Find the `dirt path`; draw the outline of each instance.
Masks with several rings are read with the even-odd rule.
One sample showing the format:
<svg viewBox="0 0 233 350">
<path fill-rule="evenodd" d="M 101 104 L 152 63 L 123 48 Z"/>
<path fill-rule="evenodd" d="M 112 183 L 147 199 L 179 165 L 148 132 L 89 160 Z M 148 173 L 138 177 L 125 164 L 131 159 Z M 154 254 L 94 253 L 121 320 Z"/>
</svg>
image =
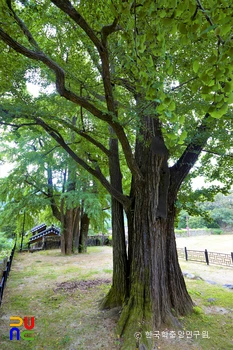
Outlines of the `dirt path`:
<svg viewBox="0 0 233 350">
<path fill-rule="evenodd" d="M 214 282 L 220 285 L 229 284 L 233 285 L 233 268 L 213 266 L 207 266 L 206 264 L 202 263 L 187 262 L 183 260 L 180 259 L 180 264 L 181 268 L 184 273 L 186 272 L 199 276 L 204 280 Z"/>
</svg>

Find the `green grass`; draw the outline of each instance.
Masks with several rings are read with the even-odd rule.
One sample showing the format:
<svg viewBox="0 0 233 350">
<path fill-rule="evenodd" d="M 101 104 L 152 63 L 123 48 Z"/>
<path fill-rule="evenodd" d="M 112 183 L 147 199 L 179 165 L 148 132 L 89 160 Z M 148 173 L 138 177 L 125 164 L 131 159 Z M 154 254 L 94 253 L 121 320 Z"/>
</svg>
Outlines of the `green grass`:
<svg viewBox="0 0 233 350">
<path fill-rule="evenodd" d="M 97 350 L 119 349 L 120 341 L 114 334 L 116 322 L 107 318 L 103 312 L 98 310 L 98 303 L 109 290 L 110 284 L 105 283 L 83 290 L 78 288 L 72 289 L 58 289 L 60 282 L 84 281 L 102 278 L 110 278 L 112 274 L 111 261 L 111 249 L 100 247 L 92 247 L 87 254 L 65 257 L 57 251 L 41 252 L 30 254 L 17 254 L 13 263 L 11 274 L 8 280 L 3 302 L 0 312 L 0 348 L 4 350 L 38 350 L 42 349 L 49 350 L 69 350 L 73 349 L 84 350 L 90 349 Z M 192 340 L 192 345 L 185 344 L 182 339 L 176 344 L 167 344 L 163 342 L 160 349 L 189 350 L 193 349 L 210 350 L 227 350 L 233 349 L 233 291 L 198 280 L 186 280 L 187 288 L 196 306 L 192 315 L 180 319 L 185 331 L 199 331 L 200 336 Z M 31 341 L 9 341 L 9 317 L 15 315 L 23 317 L 29 315 L 35 316 L 35 339 Z M 202 338 L 202 332 L 208 332 L 209 339 Z M 209 302 L 208 298 L 215 298 L 214 302 Z"/>
<path fill-rule="evenodd" d="M 203 281 L 188 281 L 187 282 L 188 291 L 196 305 L 193 314 L 183 319 L 183 323 L 186 330 L 195 331 L 199 331 L 202 336 L 202 332 L 208 332 L 209 339 L 199 336 L 196 342 L 203 350 L 216 349 L 222 350 L 223 349 L 233 349 L 233 292 L 228 289 L 211 285 Z M 207 300 L 214 297 L 215 301 L 211 302 Z"/>
<path fill-rule="evenodd" d="M 100 278 L 103 273 L 104 265 L 93 264 L 94 268 L 88 268 L 88 264 L 91 254 L 99 261 L 98 255 L 103 249 L 101 246 L 93 249 L 87 254 L 74 256 L 64 257 L 57 251 L 44 251 L 32 254 L 16 254 L 10 275 L 4 295 L 4 302 L 0 311 L 0 329 L 1 349 L 31 350 L 32 349 L 60 350 L 69 349 L 86 349 L 89 347 L 95 349 L 96 339 L 89 334 L 96 334 L 97 330 L 99 335 L 103 340 L 104 344 L 109 342 L 109 334 L 106 334 L 105 324 L 100 325 L 102 314 L 98 308 L 98 303 L 104 295 L 109 289 L 109 284 L 98 286 L 84 290 L 77 289 L 69 290 L 56 289 L 59 283 L 66 281 L 93 280 L 91 279 Z M 16 315 L 23 317 L 27 315 L 31 315 L 35 316 L 35 339 L 26 343 L 23 340 L 19 341 L 15 340 L 10 343 L 9 338 L 9 320 L 12 315 Z M 98 347 L 103 349 L 107 348 L 105 344 L 104 347 Z M 82 269 L 79 264 L 85 265 Z M 106 278 L 106 270 L 103 277 Z M 110 338 L 114 338 L 113 332 Z M 108 276 L 110 279 L 111 275 L 109 272 Z"/>
<path fill-rule="evenodd" d="M 93 253 L 97 253 L 103 251 L 103 248 L 102 246 L 98 246 L 94 247 L 87 247 L 87 254 Z M 111 249 L 111 247 L 104 247 L 104 248 L 108 248 Z"/>
</svg>

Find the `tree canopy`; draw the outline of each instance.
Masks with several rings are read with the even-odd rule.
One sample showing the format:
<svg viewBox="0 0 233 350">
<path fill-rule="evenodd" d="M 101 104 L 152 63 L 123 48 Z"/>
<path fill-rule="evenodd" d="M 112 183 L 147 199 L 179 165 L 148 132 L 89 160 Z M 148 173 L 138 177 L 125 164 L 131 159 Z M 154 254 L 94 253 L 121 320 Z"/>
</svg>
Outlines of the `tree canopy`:
<svg viewBox="0 0 233 350">
<path fill-rule="evenodd" d="M 16 114 L 20 125 L 24 111 L 15 111 L 18 99 L 21 110 L 25 102 L 27 118 L 38 124 L 44 124 L 40 119 L 47 117 L 47 131 L 56 124 L 63 128 L 72 128 L 69 116 L 75 114 L 81 116 L 85 125 L 79 125 L 77 132 L 84 138 L 86 129 L 90 126 L 105 156 L 107 150 L 103 148 L 103 136 L 95 134 L 97 130 L 106 130 L 105 122 L 112 127 L 120 141 L 127 164 L 132 174 L 140 177 L 140 172 L 134 162 L 132 149 L 135 138 L 135 132 L 140 126 L 139 114 L 146 111 L 147 114 L 156 112 L 161 122 L 163 136 L 173 163 L 183 154 L 186 146 L 186 158 L 194 143 L 202 143 L 216 131 L 223 127 L 226 119 L 232 119 L 228 106 L 232 101 L 232 66 L 231 19 L 232 9 L 227 2 L 213 2 L 186 1 L 182 4 L 175 1 L 156 3 L 145 1 L 140 3 L 120 2 L 109 3 L 100 1 L 95 5 L 80 1 L 76 9 L 70 1 L 19 1 L 5 3 L 0 10 L 4 19 L 1 31 L 2 61 L 8 61 L 10 65 L 3 65 L 2 71 L 3 79 L 16 97 L 9 118 Z M 57 92 L 75 105 L 70 104 L 51 94 L 49 100 L 42 97 L 31 103 L 31 108 L 29 113 L 30 98 L 19 94 L 25 93 L 25 83 L 27 79 L 37 81 L 43 86 L 47 86 L 56 81 Z M 6 95 L 7 87 L 5 87 L 5 104 L 8 115 L 12 100 Z M 93 169 L 92 172 L 110 189 L 100 173 Z M 9 46 L 15 50 L 9 57 Z M 139 102 L 135 104 L 133 100 L 141 97 Z M 91 171 L 87 164 L 81 164 Z M 25 56 L 18 56 L 17 52 Z M 220 119 L 224 113 L 224 120 Z M 54 103 L 57 107 L 54 111 Z M 25 57 L 32 59 L 28 61 Z"/>
<path fill-rule="evenodd" d="M 83 168 L 79 169 L 73 159 L 68 157 L 65 153 L 53 140 L 33 129 L 29 134 L 26 130 L 22 130 L 16 134 L 10 135 L 7 133 L 1 135 L 1 159 L 3 163 L 9 164 L 13 164 L 13 168 L 8 175 L 0 180 L 0 198 L 3 203 L 0 220 L 0 225 L 5 227 L 5 222 L 13 222 L 19 226 L 17 231 L 21 234 L 22 226 L 20 213 L 25 212 L 26 216 L 26 230 L 28 230 L 37 224 L 44 221 L 48 224 L 58 224 L 63 232 L 62 221 L 62 217 L 67 210 L 78 208 L 88 215 L 92 225 L 95 230 L 105 232 L 104 221 L 107 216 L 106 211 L 102 210 L 110 205 L 104 190 L 97 186 L 91 175 L 83 174 Z"/>
<path fill-rule="evenodd" d="M 129 350 L 132 343 L 132 330 L 138 331 L 142 324 L 158 327 L 162 324 L 178 324 L 174 316 L 186 314 L 192 310 L 193 304 L 188 294 L 178 262 L 174 233 L 175 206 L 178 193 L 184 181 L 196 163 L 203 150 L 213 152 L 213 145 L 221 145 L 220 156 L 230 154 L 228 141 L 231 135 L 233 91 L 232 3 L 228 0 L 214 1 L 186 0 L 152 1 L 101 1 L 96 2 L 60 0 L 30 1 L 4 1 L 0 11 L 2 19 L 0 33 L 3 66 L 0 73 L 5 82 L 2 87 L 0 121 L 5 129 L 19 132 L 21 128 L 44 130 L 52 138 L 82 167 L 99 181 L 111 195 L 115 214 L 114 227 L 122 220 L 122 206 L 126 212 L 129 229 L 129 247 L 126 253 L 123 230 L 115 230 L 113 242 L 114 268 L 111 298 L 121 290 L 121 297 L 109 299 L 109 305 L 123 307 L 118 327 L 119 336 L 126 332 L 125 348 Z M 42 87 L 50 87 L 50 91 L 33 99 L 26 91 L 26 80 L 39 82 Z M 149 341 L 143 337 L 145 345 Z"/>
</svg>

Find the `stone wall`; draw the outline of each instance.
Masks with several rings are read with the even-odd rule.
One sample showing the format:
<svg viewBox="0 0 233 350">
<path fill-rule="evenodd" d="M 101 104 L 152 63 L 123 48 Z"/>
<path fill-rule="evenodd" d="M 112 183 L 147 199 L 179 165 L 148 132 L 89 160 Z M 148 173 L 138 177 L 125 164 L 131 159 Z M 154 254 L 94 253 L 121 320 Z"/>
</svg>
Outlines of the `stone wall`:
<svg viewBox="0 0 233 350">
<path fill-rule="evenodd" d="M 175 230 L 176 237 L 180 237 L 197 236 L 201 236 L 210 235 L 214 232 L 213 231 L 212 229 L 189 229 L 189 235 L 186 229 L 182 230 Z"/>
</svg>

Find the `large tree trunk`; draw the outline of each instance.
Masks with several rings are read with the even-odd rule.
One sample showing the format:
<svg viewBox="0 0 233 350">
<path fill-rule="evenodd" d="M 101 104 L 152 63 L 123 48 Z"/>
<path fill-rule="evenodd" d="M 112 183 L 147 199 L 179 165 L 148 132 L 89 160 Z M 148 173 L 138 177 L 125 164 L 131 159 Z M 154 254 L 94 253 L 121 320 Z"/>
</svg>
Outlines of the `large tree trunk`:
<svg viewBox="0 0 233 350">
<path fill-rule="evenodd" d="M 124 226 L 123 209 L 121 204 L 112 197 L 112 234 L 113 256 L 113 273 L 112 284 L 111 288 L 109 292 L 106 296 L 101 303 L 101 308 L 111 308 L 115 307 L 122 306 L 128 294 L 128 276 L 127 263 L 126 246 L 124 230 Z"/>
<path fill-rule="evenodd" d="M 73 209 L 74 213 L 73 228 L 73 244 L 74 250 L 78 250 L 79 246 L 80 228 L 80 214 L 81 210 L 80 207 L 76 207 L 78 208 Z"/>
<path fill-rule="evenodd" d="M 178 261 L 174 232 L 174 206 L 169 207 L 169 215 L 167 219 L 161 218 L 156 218 L 156 215 L 151 215 L 150 208 L 150 203 L 155 201 L 152 193 L 149 198 L 142 200 L 141 196 L 136 200 L 135 211 L 135 217 L 133 247 L 133 253 L 130 274 L 130 296 L 126 306 L 123 309 L 120 320 L 118 324 L 118 334 L 124 334 L 124 349 L 130 350 L 136 348 L 132 345 L 134 333 L 157 329 L 164 324 L 174 327 L 179 326 L 176 316 L 184 315 L 192 311 L 193 303 L 187 291 L 184 280 Z M 152 348 L 147 343 L 148 349 Z"/>
<path fill-rule="evenodd" d="M 62 226 L 61 245 L 61 253 L 64 254 L 68 255 L 73 253 L 75 248 L 74 242 L 75 238 L 79 240 L 79 227 L 78 223 L 79 217 L 80 208 L 78 207 L 79 208 L 67 209 L 66 210 L 64 214 L 62 209 L 61 212 L 61 222 Z"/>
<path fill-rule="evenodd" d="M 62 254 L 64 254 L 68 255 L 73 253 L 73 211 L 72 209 L 68 209 L 62 216 L 62 227 L 61 246 L 61 250 Z"/>
<path fill-rule="evenodd" d="M 101 303 L 101 308 L 111 308 L 115 307 L 122 306 L 128 294 L 128 263 L 127 259 L 126 246 L 124 224 L 123 206 L 112 196 L 111 199 L 111 208 L 112 230 L 113 259 L 113 277 L 111 289 Z M 118 149 L 118 143 L 117 139 L 113 138 L 109 142 L 110 146 L 111 154 L 109 161 L 110 175 L 111 183 L 118 191 L 122 193 L 122 176 L 120 168 Z"/>
<path fill-rule="evenodd" d="M 79 253 L 86 253 L 87 251 L 87 240 L 89 227 L 90 219 L 87 214 L 88 213 L 83 212 L 81 216 L 80 234 L 79 247 Z"/>
<path fill-rule="evenodd" d="M 125 340 L 123 349 L 134 349 L 132 342 L 134 333 L 144 330 L 158 329 L 162 324 L 179 326 L 176 316 L 186 314 L 192 310 L 193 304 L 187 291 L 182 273 L 179 266 L 174 233 L 175 203 L 177 190 L 171 182 L 167 161 L 168 156 L 166 148 L 160 134 L 156 135 L 157 129 L 156 121 L 151 118 L 146 118 L 143 130 L 145 143 L 137 142 L 136 149 L 136 158 L 143 175 L 143 179 L 134 184 L 132 192 L 134 206 L 133 219 L 133 227 L 130 231 L 129 243 L 130 263 L 130 292 L 128 301 L 122 312 L 118 326 L 118 334 L 124 333 Z M 143 340 L 148 343 L 148 339 Z"/>
<path fill-rule="evenodd" d="M 78 205 L 73 202 L 68 206 L 63 197 L 61 201 L 61 216 L 62 232 L 63 234 L 61 238 L 61 252 L 64 254 L 72 254 L 78 246 L 79 238 L 79 231 L 80 209 Z M 70 159 L 69 158 L 68 169 L 68 177 L 66 180 L 67 174 L 66 170 L 64 174 L 63 187 L 63 192 L 67 192 L 67 194 L 76 190 L 76 178 L 77 164 Z M 73 118 L 72 123 L 75 125 L 76 118 Z M 72 141 L 73 139 L 73 135 L 71 135 Z"/>
</svg>

